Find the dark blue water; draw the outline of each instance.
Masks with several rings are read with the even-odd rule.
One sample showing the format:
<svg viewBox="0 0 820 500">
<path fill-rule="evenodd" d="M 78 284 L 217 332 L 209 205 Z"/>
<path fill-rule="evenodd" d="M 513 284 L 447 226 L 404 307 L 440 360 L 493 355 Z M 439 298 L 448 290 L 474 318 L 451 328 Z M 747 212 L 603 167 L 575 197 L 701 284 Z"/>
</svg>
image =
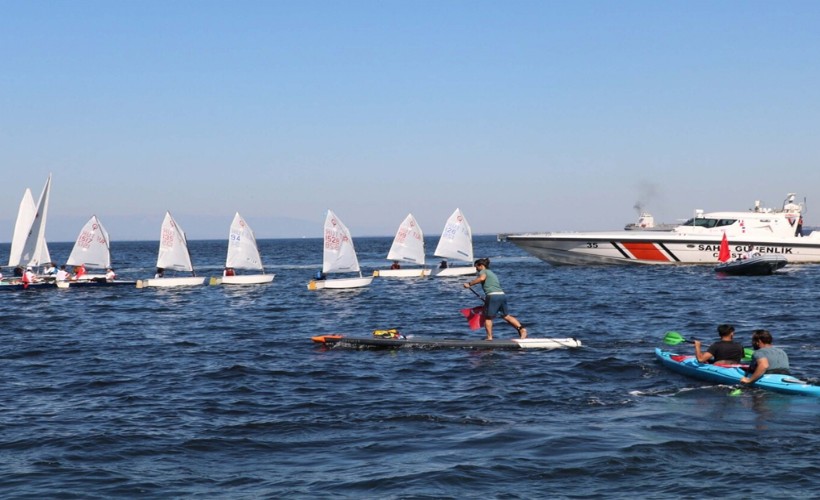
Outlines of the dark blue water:
<svg viewBox="0 0 820 500">
<path fill-rule="evenodd" d="M 767 277 L 716 277 L 709 267 L 555 268 L 529 257 L 513 246 L 483 236 L 476 241 L 476 256 L 489 256 L 509 296 L 511 312 L 528 325 L 530 336 L 573 336 L 585 342 L 582 349 L 545 352 L 405 351 L 326 350 L 311 343 L 310 335 L 329 333 L 368 335 L 372 329 L 394 327 L 416 335 L 481 337 L 483 332 L 470 332 L 458 310 L 478 304 L 474 295 L 460 287 L 464 279 L 377 280 L 366 290 L 309 292 L 305 286 L 322 261 L 319 239 L 261 241 L 262 256 L 277 279 L 268 287 L 211 287 L 169 290 L 114 288 L 3 292 L 0 320 L 0 492 L 5 496 L 38 498 L 177 497 L 520 498 L 641 497 L 820 497 L 820 399 L 753 391 L 730 397 L 730 387 L 709 385 L 667 372 L 653 361 L 653 351 L 668 329 L 710 340 L 719 322 L 732 322 L 745 342 L 754 328 L 768 328 L 790 356 L 794 373 L 814 378 L 820 376 L 820 295 L 818 266 L 787 267 L 783 274 Z M 120 277 L 136 279 L 152 276 L 157 243 L 113 243 L 114 258 Z M 217 275 L 223 265 L 226 242 L 191 242 L 191 254 L 201 275 Z M 363 268 L 386 267 L 389 238 L 356 239 Z M 64 261 L 71 245 L 52 244 L 52 257 Z M 497 338 L 511 337 L 515 332 L 507 325 L 498 325 Z"/>
</svg>

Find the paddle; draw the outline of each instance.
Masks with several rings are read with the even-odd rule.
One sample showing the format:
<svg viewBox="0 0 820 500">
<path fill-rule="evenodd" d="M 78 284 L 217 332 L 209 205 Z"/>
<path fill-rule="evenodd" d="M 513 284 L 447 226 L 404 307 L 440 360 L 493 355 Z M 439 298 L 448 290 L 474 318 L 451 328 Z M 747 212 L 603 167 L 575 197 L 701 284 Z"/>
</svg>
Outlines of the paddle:
<svg viewBox="0 0 820 500">
<path fill-rule="evenodd" d="M 471 287 L 469 287 L 469 290 L 475 294 L 482 302 L 485 300 L 484 297 L 483 297 Z M 672 333 L 671 331 L 670 333 Z"/>
<path fill-rule="evenodd" d="M 485 318 L 483 313 L 484 305 L 470 308 L 461 309 L 461 313 L 466 319 L 467 317 L 468 324 L 471 330 L 477 330 L 484 324 Z M 472 287 L 468 288 L 483 302 L 484 298 L 479 295 Z"/>
<path fill-rule="evenodd" d="M 677 345 L 683 343 L 693 343 L 695 339 L 687 339 L 679 333 L 675 331 L 670 331 L 666 333 L 663 342 L 669 345 Z M 744 358 L 751 358 L 754 352 L 752 348 L 745 347 L 744 350 Z"/>
</svg>

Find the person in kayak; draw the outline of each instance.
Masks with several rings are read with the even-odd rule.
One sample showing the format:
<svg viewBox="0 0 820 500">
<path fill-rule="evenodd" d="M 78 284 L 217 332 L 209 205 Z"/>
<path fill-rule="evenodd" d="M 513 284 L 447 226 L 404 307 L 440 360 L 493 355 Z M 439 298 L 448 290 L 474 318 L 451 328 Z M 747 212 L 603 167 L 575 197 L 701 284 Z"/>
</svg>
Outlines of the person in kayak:
<svg viewBox="0 0 820 500">
<path fill-rule="evenodd" d="M 477 271 L 478 277 L 463 285 L 466 289 L 480 283 L 485 294 L 485 301 L 484 310 L 485 320 L 486 340 L 493 340 L 493 318 L 500 314 L 503 319 L 517 330 L 521 339 L 527 338 L 527 330 L 517 319 L 508 313 L 506 296 L 500 286 L 499 280 L 495 273 L 489 269 L 490 261 L 488 258 L 482 258 L 475 261 L 475 267 Z"/>
<path fill-rule="evenodd" d="M 744 384 L 752 384 L 766 374 L 790 374 L 790 368 L 787 354 L 783 350 L 773 346 L 773 338 L 769 331 L 761 329 L 753 331 L 752 340 L 752 346 L 755 351 L 745 377 L 741 378 L 740 382 Z"/>
<path fill-rule="evenodd" d="M 744 355 L 744 350 L 741 344 L 733 340 L 735 330 L 733 326 L 729 324 L 722 324 L 717 327 L 717 330 L 720 340 L 711 344 L 705 352 L 700 351 L 702 343 L 698 340 L 694 340 L 695 354 L 698 361 L 702 363 L 708 363 L 720 365 L 739 364 Z"/>
</svg>

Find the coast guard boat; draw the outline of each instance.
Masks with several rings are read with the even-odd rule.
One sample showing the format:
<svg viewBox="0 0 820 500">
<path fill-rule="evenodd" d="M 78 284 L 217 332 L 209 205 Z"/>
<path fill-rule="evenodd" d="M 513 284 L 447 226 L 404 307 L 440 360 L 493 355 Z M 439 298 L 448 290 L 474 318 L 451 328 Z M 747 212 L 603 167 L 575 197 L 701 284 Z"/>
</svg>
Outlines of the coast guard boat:
<svg viewBox="0 0 820 500">
<path fill-rule="evenodd" d="M 735 259 L 751 251 L 787 257 L 789 264 L 820 263 L 820 232 L 815 231 L 804 237 L 802 226 L 803 203 L 795 203 L 795 193 L 789 193 L 781 209 L 764 208 L 757 200 L 753 209 L 746 211 L 705 213 L 698 209 L 694 217 L 668 231 L 557 232 L 551 233 L 527 233 L 499 235 L 499 239 L 509 241 L 538 258 L 553 265 L 642 264 L 656 265 L 683 264 L 717 264 L 721 241 L 725 233 L 731 243 L 731 258 Z"/>
</svg>

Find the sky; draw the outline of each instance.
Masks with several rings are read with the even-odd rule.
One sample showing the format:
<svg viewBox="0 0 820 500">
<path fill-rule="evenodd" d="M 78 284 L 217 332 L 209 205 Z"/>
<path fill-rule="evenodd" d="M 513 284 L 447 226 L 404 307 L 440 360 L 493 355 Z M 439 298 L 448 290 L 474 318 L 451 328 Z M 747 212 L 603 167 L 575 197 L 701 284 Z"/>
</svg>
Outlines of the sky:
<svg viewBox="0 0 820 500">
<path fill-rule="evenodd" d="M 412 212 L 427 235 L 438 234 L 454 208 L 461 208 L 476 234 L 541 231 L 618 229 L 637 219 L 636 204 L 651 212 L 659 223 L 689 218 L 695 210 L 746 210 L 756 201 L 779 207 L 789 191 L 807 200 L 806 226 L 820 223 L 820 2 L 810 1 L 431 1 L 280 1 L 142 0 L 130 2 L 55 0 L 40 2 L 0 0 L 0 167 L 4 197 L 0 197 L 0 241 L 9 242 L 24 189 L 31 188 L 36 200 L 50 172 L 53 180 L 46 235 L 49 241 L 73 241 L 87 218 L 96 213 L 114 240 L 157 240 L 165 210 L 170 211 L 191 239 L 226 238 L 233 215 L 239 210 L 260 238 L 320 236 L 326 209 L 333 209 L 355 236 L 392 236 L 405 216 Z"/>
</svg>

